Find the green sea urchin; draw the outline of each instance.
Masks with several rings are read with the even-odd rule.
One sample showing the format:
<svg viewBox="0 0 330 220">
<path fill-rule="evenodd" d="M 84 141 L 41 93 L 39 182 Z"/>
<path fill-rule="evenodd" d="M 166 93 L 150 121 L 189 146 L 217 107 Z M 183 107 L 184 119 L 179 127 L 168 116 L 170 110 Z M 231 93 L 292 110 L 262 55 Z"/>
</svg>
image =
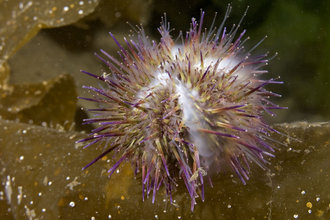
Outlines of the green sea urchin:
<svg viewBox="0 0 330 220">
<path fill-rule="evenodd" d="M 171 192 L 176 188 L 178 179 L 182 178 L 191 197 L 191 209 L 192 211 L 199 195 L 204 202 L 204 178 L 206 174 L 211 183 L 209 172 L 223 171 L 223 165 L 230 165 L 244 184 L 249 178 L 249 163 L 254 162 L 264 169 L 267 162 L 263 155 L 272 156 L 268 136 L 270 132 L 276 131 L 266 124 L 263 119 L 264 112 L 272 113 L 269 109 L 284 109 L 267 100 L 271 96 L 280 96 L 264 89 L 265 84 L 273 83 L 282 84 L 276 79 L 262 80 L 258 77 L 268 71 L 261 69 L 267 62 L 266 55 L 253 57 L 249 54 L 255 47 L 247 53 L 244 49 L 242 38 L 246 30 L 234 39 L 242 21 L 228 32 L 224 24 L 231 10 L 229 5 L 224 20 L 218 29 L 214 27 L 214 20 L 209 30 L 202 31 L 204 12 L 202 12 L 199 25 L 193 17 L 190 29 L 184 37 L 181 33 L 182 45 L 176 45 L 170 35 L 170 27 L 164 16 L 159 29 L 161 36 L 160 42 L 150 41 L 146 35 L 142 26 L 135 29 L 136 35 L 131 35 L 129 40 L 125 39 L 128 49 L 126 50 L 120 45 L 112 33 L 110 35 L 120 48 L 119 54 L 121 62 L 102 50 L 101 51 L 109 61 L 96 54 L 110 69 L 109 73 L 98 76 L 85 71 L 81 71 L 106 83 L 107 88 L 83 87 L 94 93 L 93 98 L 79 98 L 99 103 L 100 109 L 88 109 L 96 113 L 97 118 L 85 119 L 83 123 L 98 123 L 100 126 L 92 131 L 89 137 L 77 142 L 89 141 L 85 148 L 94 144 L 105 144 L 104 152 L 82 169 L 86 168 L 114 150 L 115 165 L 108 170 L 110 177 L 122 162 L 131 162 L 136 174 L 142 170 L 142 184 L 143 200 L 145 194 L 149 195 L 153 191 L 152 201 L 154 202 L 156 192 L 163 185 L 172 202 Z"/>
</svg>

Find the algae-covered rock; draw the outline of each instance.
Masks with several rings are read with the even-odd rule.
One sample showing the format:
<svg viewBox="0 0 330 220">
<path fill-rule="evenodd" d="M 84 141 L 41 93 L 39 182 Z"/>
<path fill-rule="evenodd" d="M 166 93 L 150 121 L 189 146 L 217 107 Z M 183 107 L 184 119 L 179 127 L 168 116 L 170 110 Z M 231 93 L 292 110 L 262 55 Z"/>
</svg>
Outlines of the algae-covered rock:
<svg viewBox="0 0 330 220">
<path fill-rule="evenodd" d="M 221 173 L 212 177 L 213 189 L 206 183 L 205 192 L 205 203 L 198 198 L 194 213 L 190 211 L 190 197 L 182 182 L 178 182 L 179 186 L 177 191 L 173 193 L 173 204 L 166 200 L 162 189 L 157 193 L 155 205 L 151 201 L 151 197 L 142 202 L 141 179 L 139 175 L 135 179 L 129 163 L 124 165 L 109 179 L 106 172 L 113 162 L 110 157 L 106 157 L 84 171 L 80 169 L 99 154 L 101 150 L 89 149 L 82 149 L 82 145 L 75 145 L 75 141 L 87 135 L 73 132 L 61 132 L 47 128 L 5 121 L 0 121 L 0 142 L 2 194 L 1 204 L 8 203 L 10 211 L 2 204 L 0 212 L 1 219 L 7 215 L 12 214 L 14 219 L 78 219 L 131 219 L 133 215 L 135 219 L 296 219 L 330 219 L 329 209 L 330 199 L 329 177 L 330 169 L 328 157 L 330 150 L 330 123 L 309 124 L 305 123 L 283 124 L 274 126 L 282 133 L 291 137 L 275 134 L 270 137 L 278 140 L 276 157 L 270 159 L 269 171 L 262 170 L 257 166 L 252 164 L 250 179 L 244 186 L 235 175 L 229 172 L 225 174 Z"/>
</svg>

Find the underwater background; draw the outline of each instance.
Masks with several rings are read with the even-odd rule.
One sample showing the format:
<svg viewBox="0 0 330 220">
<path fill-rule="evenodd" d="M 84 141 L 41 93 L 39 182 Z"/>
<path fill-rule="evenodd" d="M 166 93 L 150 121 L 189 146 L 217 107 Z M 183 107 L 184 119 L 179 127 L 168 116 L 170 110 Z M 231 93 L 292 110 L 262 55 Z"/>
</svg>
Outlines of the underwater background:
<svg viewBox="0 0 330 220">
<path fill-rule="evenodd" d="M 0 174 L 1 179 L 0 200 L 0 219 L 7 219 L 221 219 L 329 219 L 330 200 L 329 179 L 329 154 L 330 84 L 330 1 L 269 1 L 244 0 L 230 2 L 215 0 L 201 1 L 155 1 L 151 0 L 119 1 L 102 0 L 64 1 L 32 1 L 0 0 Z M 246 36 L 251 37 L 245 44 L 246 48 L 252 48 L 267 34 L 267 39 L 254 50 L 254 54 L 263 54 L 269 50 L 269 57 L 278 54 L 267 66 L 269 73 L 263 75 L 266 79 L 281 76 L 282 85 L 268 85 L 267 89 L 283 96 L 271 101 L 290 109 L 275 111 L 276 117 L 265 117 L 270 124 L 298 122 L 291 124 L 274 125 L 278 130 L 301 141 L 288 140 L 285 136 L 273 135 L 280 143 L 285 142 L 287 146 L 278 145 L 268 171 L 252 164 L 250 179 L 245 186 L 231 173 L 217 175 L 213 179 L 213 188 L 206 186 L 205 203 L 197 199 L 194 213 L 190 211 L 190 198 L 182 182 L 174 196 L 174 205 L 166 200 L 159 192 L 154 205 L 149 198 L 143 203 L 141 197 L 141 181 L 139 177 L 135 179 L 129 164 L 123 165 L 111 179 L 106 177 L 111 160 L 106 158 L 84 171 L 80 170 L 101 152 L 92 148 L 84 150 L 74 142 L 85 136 L 93 127 L 81 125 L 82 119 L 90 116 L 84 109 L 96 107 L 91 103 L 77 100 L 76 96 L 84 96 L 82 85 L 98 87 L 97 82 L 79 71 L 83 70 L 99 75 L 109 69 L 93 55 L 101 49 L 117 57 L 118 47 L 109 35 L 110 30 L 122 45 L 132 28 L 127 22 L 134 26 L 141 23 L 150 38 L 158 41 L 160 36 L 157 30 L 164 12 L 173 30 L 171 34 L 175 39 L 180 30 L 184 32 L 189 29 L 192 16 L 199 21 L 201 8 L 205 13 L 204 27 L 210 27 L 216 11 L 218 26 L 222 21 L 229 2 L 233 7 L 225 25 L 228 29 L 239 22 L 248 5 L 249 9 L 240 31 L 247 30 Z"/>
</svg>

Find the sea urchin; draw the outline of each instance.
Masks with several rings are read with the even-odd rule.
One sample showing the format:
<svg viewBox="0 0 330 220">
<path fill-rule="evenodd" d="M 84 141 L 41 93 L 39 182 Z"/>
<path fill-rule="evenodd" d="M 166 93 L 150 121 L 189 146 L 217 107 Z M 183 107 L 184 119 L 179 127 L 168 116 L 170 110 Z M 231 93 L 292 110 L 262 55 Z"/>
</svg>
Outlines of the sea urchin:
<svg viewBox="0 0 330 220">
<path fill-rule="evenodd" d="M 136 28 L 128 41 L 125 37 L 127 51 L 120 45 L 112 33 L 110 35 L 119 47 L 120 61 L 101 50 L 102 53 L 109 61 L 96 54 L 109 68 L 110 72 L 99 76 L 83 71 L 81 71 L 106 83 L 107 88 L 84 87 L 92 92 L 93 98 L 79 98 L 98 103 L 101 107 L 89 110 L 97 113 L 95 118 L 85 119 L 84 124 L 96 123 L 100 126 L 93 130 L 89 137 L 77 142 L 89 141 L 85 148 L 97 143 L 105 145 L 104 152 L 85 167 L 85 169 L 113 150 L 116 162 L 108 171 L 110 177 L 122 162 L 131 162 L 135 175 L 142 171 L 142 194 L 147 196 L 153 191 L 152 199 L 154 203 L 156 191 L 163 185 L 171 201 L 172 193 L 181 177 L 184 182 L 191 197 L 191 209 L 193 210 L 196 197 L 200 196 L 204 202 L 204 178 L 208 173 L 221 171 L 225 165 L 230 165 L 244 184 L 249 178 L 249 163 L 254 162 L 264 169 L 267 162 L 263 156 L 272 156 L 273 149 L 268 142 L 270 132 L 276 131 L 266 124 L 263 119 L 264 112 L 272 113 L 269 109 L 284 109 L 268 101 L 269 97 L 278 95 L 264 89 L 265 84 L 280 83 L 277 79 L 262 80 L 258 77 L 268 71 L 261 69 L 267 63 L 266 54 L 253 57 L 249 54 L 255 47 L 246 53 L 243 45 L 246 40 L 242 40 L 245 30 L 235 39 L 236 34 L 242 21 L 229 31 L 223 26 L 231 10 L 229 4 L 224 20 L 218 29 L 214 27 L 214 20 L 209 30 L 202 31 L 204 14 L 202 10 L 199 24 L 193 17 L 190 29 L 184 36 L 180 34 L 178 41 L 182 40 L 182 44 L 175 44 L 170 35 L 170 27 L 165 15 L 158 30 L 161 35 L 160 42 L 152 41 L 146 36 L 142 25 Z"/>
</svg>

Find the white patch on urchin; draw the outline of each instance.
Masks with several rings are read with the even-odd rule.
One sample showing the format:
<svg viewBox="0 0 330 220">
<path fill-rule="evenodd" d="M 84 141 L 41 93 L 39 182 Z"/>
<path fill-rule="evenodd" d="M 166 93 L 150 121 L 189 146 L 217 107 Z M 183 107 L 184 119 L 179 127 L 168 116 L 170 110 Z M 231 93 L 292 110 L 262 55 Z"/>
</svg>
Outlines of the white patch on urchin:
<svg viewBox="0 0 330 220">
<path fill-rule="evenodd" d="M 140 90 L 137 96 L 139 100 L 140 99 L 145 99 L 149 94 L 158 89 L 160 88 L 158 87 L 166 88 L 169 80 L 170 80 L 168 73 L 163 72 L 159 72 L 155 74 L 156 76 L 154 80 L 145 87 Z M 150 106 L 148 102 L 146 102 L 145 104 L 144 102 L 144 107 L 149 108 Z"/>
<path fill-rule="evenodd" d="M 165 89 L 174 83 L 174 87 L 175 91 L 178 95 L 178 103 L 182 112 L 183 112 L 182 119 L 185 125 L 189 130 L 189 134 L 192 141 L 197 148 L 200 155 L 205 157 L 205 165 L 209 166 L 214 161 L 212 157 L 215 153 L 206 137 L 199 132 L 201 125 L 204 121 L 200 116 L 200 113 L 195 111 L 194 104 L 195 106 L 195 101 L 199 99 L 199 92 L 195 88 L 189 89 L 192 86 L 185 83 L 181 82 L 176 76 L 172 83 L 168 72 L 155 72 L 155 78 L 145 87 L 140 90 L 138 97 L 144 99 L 151 93 L 159 89 Z M 226 57 L 219 62 L 216 72 L 220 74 L 226 74 L 240 62 L 237 58 Z M 193 66 L 196 71 L 203 71 L 210 66 L 211 70 L 217 62 L 217 58 L 209 57 L 203 60 L 204 64 L 204 69 L 202 69 L 200 61 L 194 64 Z M 179 56 L 185 53 L 183 45 L 174 45 L 171 50 L 172 59 L 178 59 L 183 61 Z M 244 69 L 240 71 L 234 72 L 238 75 L 237 80 L 238 80 L 245 76 L 249 76 L 250 72 Z M 149 103 L 145 101 L 144 107 L 150 108 Z M 165 64 L 162 69 L 167 69 L 169 68 L 168 64 Z"/>
<path fill-rule="evenodd" d="M 179 104 L 183 112 L 183 116 L 182 119 L 185 125 L 189 130 L 190 138 L 192 138 L 194 144 L 197 148 L 199 152 L 200 155 L 206 157 L 210 157 L 215 153 L 209 148 L 211 147 L 207 144 L 207 140 L 201 135 L 201 133 L 197 130 L 203 127 L 201 127 L 202 120 L 199 116 L 198 112 L 194 111 L 194 106 L 195 102 L 194 99 L 198 99 L 199 98 L 198 91 L 194 89 L 190 91 L 185 87 L 185 85 L 178 80 L 175 80 L 179 83 L 177 85 L 176 83 L 177 92 L 179 95 Z M 208 166 L 211 162 L 207 162 Z"/>
<path fill-rule="evenodd" d="M 182 119 L 185 125 L 189 130 L 189 134 L 192 141 L 197 148 L 200 155 L 204 157 L 204 161 L 207 166 L 212 164 L 215 151 L 209 143 L 209 140 L 198 130 L 202 128 L 201 124 L 205 121 L 200 117 L 200 113 L 195 111 L 194 104 L 195 106 L 195 101 L 199 99 L 199 92 L 195 88 L 189 89 L 192 86 L 182 82 L 177 77 L 172 81 L 168 73 L 160 71 L 155 73 L 155 78 L 146 87 L 142 88 L 137 97 L 144 100 L 149 94 L 159 89 L 166 89 L 174 83 L 174 87 L 175 91 L 178 95 L 178 103 L 182 112 L 183 112 Z M 219 63 L 216 70 L 217 74 L 226 74 L 236 66 L 240 62 L 237 58 L 225 57 Z M 210 65 L 210 69 L 213 69 L 217 62 L 217 58 L 208 57 L 203 60 L 204 65 L 204 69 L 202 69 L 202 63 L 199 61 L 193 65 L 195 71 L 205 71 Z M 180 54 L 184 54 L 184 45 L 174 45 L 171 50 L 172 59 L 177 59 L 183 62 L 182 58 L 180 58 Z M 249 77 L 252 71 L 242 68 L 241 70 L 235 72 L 238 81 L 245 77 Z M 150 106 L 148 102 L 144 102 L 144 107 L 149 108 Z M 162 66 L 165 70 L 169 68 L 168 64 Z M 161 65 L 157 66 L 160 70 Z M 147 142 L 149 146 L 149 140 Z"/>
<path fill-rule="evenodd" d="M 219 64 L 216 70 L 219 73 L 227 73 L 235 67 L 241 60 L 240 58 L 230 57 L 224 57 L 224 58 L 220 60 Z M 193 65 L 193 69 L 194 68 L 198 70 L 204 71 L 210 66 L 211 66 L 211 70 L 216 63 L 217 63 L 218 57 L 206 57 L 208 58 L 204 58 L 203 62 L 204 66 L 204 69 L 200 68 L 202 67 L 202 63 L 199 61 Z M 185 54 L 185 50 L 184 52 L 185 47 L 182 45 L 176 45 L 171 48 L 171 51 L 172 59 L 180 58 L 180 52 L 182 56 L 183 55 Z M 241 71 L 236 72 L 238 75 L 238 79 L 249 74 L 251 72 L 243 68 Z"/>
</svg>

